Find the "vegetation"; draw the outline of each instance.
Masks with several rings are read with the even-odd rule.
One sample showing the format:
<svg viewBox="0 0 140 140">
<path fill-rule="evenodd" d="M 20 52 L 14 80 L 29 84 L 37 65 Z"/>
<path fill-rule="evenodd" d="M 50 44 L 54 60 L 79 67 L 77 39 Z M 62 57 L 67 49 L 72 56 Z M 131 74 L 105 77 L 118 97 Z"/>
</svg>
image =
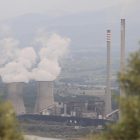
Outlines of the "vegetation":
<svg viewBox="0 0 140 140">
<path fill-rule="evenodd" d="M 118 77 L 118 82 L 120 83 L 120 87 L 124 92 L 124 96 L 120 97 L 116 97 L 120 107 L 121 119 L 115 124 L 111 126 L 112 125 L 108 125 L 107 130 L 95 136 L 91 135 L 90 138 L 94 140 L 140 140 L 140 50 L 138 50 L 138 51 L 132 54 L 130 54 L 130 59 L 129 57 L 127 66 L 126 70 L 122 73 L 120 72 L 119 71 L 117 75 Z"/>
<path fill-rule="evenodd" d="M 114 90 L 111 90 L 112 95 L 111 99 L 112 109 L 115 110 L 119 108 L 118 104 L 115 99 L 113 95 L 115 94 L 115 96 L 120 96 L 120 90 L 118 89 Z"/>
<path fill-rule="evenodd" d="M 10 102 L 6 102 L 1 99 L 0 100 L 0 140 L 24 140 L 24 138 L 23 134 L 18 131 L 18 124 L 16 120 L 15 119 L 15 113 L 12 108 L 13 108 L 11 103 Z"/>
</svg>

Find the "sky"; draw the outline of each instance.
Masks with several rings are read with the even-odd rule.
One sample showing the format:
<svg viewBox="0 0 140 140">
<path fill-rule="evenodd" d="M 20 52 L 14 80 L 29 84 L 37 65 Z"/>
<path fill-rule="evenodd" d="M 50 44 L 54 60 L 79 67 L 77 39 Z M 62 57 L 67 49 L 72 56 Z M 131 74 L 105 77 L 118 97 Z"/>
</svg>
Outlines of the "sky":
<svg viewBox="0 0 140 140">
<path fill-rule="evenodd" d="M 0 56 L 6 56 L 7 61 L 5 63 L 5 67 L 1 68 L 0 71 L 2 78 L 4 82 L 9 82 L 10 78 L 11 82 L 27 82 L 31 79 L 35 79 L 41 81 L 47 80 L 51 81 L 55 79 L 60 72 L 61 68 L 60 68 L 58 63 L 59 57 L 51 57 L 53 56 L 57 56 L 57 52 L 61 56 L 61 52 L 68 53 L 67 48 L 71 45 L 71 50 L 76 48 L 76 45 L 78 50 L 82 45 L 85 50 L 87 45 L 97 47 L 97 50 L 105 49 L 106 45 L 106 30 L 111 28 L 112 39 L 112 43 L 114 54 L 119 52 L 120 40 L 120 18 L 126 18 L 126 44 L 128 47 L 127 52 L 135 50 L 130 46 L 135 43 L 136 47 L 139 39 L 140 33 L 139 24 L 133 24 L 136 23 L 140 23 L 138 16 L 139 10 L 140 0 L 0 0 L 0 39 L 1 37 L 0 45 L 3 55 Z M 57 18 L 48 21 L 44 20 L 40 20 L 42 16 L 35 15 L 36 20 L 34 22 L 33 14 L 26 15 L 25 14 L 31 13 L 48 15 L 49 16 L 60 16 L 79 13 L 85 13 L 87 14 L 79 14 L 65 17 Z M 35 57 L 40 58 L 40 61 L 36 68 L 35 68 L 30 72 L 27 70 L 33 66 L 34 66 L 34 61 L 38 59 Z M 34 40 L 36 37 L 36 31 L 40 31 L 37 39 L 39 44 L 33 44 Z M 20 20 L 15 20 L 17 17 L 23 15 L 21 18 L 27 17 L 27 21 L 23 21 L 18 18 Z M 19 52 L 25 52 L 22 54 L 30 54 L 24 58 L 23 55 L 21 57 Z M 13 49 L 11 46 L 17 47 L 18 42 L 20 42 L 19 47 L 21 49 Z M 32 62 L 28 60 L 30 56 L 35 56 Z M 39 50 L 41 51 L 36 51 L 39 45 L 43 47 Z M 47 37 L 53 33 L 59 33 L 54 35 Z M 11 56 L 11 49 L 15 52 Z M 33 55 L 30 53 L 25 53 L 30 51 L 28 50 L 30 49 Z M 31 44 L 34 47 L 27 47 Z M 89 12 L 91 11 L 99 11 L 97 12 Z M 44 17 L 48 20 L 50 18 Z M 41 32 L 43 28 L 44 32 Z M 10 50 L 6 49 L 10 47 Z M 7 51 L 9 55 L 5 53 Z M 103 48 L 98 47 L 100 46 Z M 48 74 L 45 76 L 43 75 Z"/>
<path fill-rule="evenodd" d="M 0 0 L 0 21 L 15 17 L 29 13 L 46 14 L 44 15 L 55 16 L 60 16 L 66 14 L 73 14 L 86 11 L 92 11 L 104 9 L 110 7 L 114 5 L 119 5 L 117 4 L 126 3 L 124 4 L 125 6 L 128 5 L 131 1 L 135 1 L 133 0 Z"/>
</svg>

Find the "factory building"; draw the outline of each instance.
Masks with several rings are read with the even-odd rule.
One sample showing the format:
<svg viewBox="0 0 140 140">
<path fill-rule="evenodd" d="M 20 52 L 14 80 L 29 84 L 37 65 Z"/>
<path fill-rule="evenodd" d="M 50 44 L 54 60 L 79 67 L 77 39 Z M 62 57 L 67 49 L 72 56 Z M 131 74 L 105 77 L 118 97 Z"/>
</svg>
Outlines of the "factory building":
<svg viewBox="0 0 140 140">
<path fill-rule="evenodd" d="M 53 106 L 50 107 L 45 109 L 42 111 L 42 115 L 48 115 L 57 116 L 61 116 L 62 112 L 64 112 L 64 106 L 63 102 L 55 102 Z"/>
<path fill-rule="evenodd" d="M 49 108 L 43 111 L 43 115 L 47 115 L 60 116 L 67 116 L 86 118 L 101 118 L 99 119 L 103 118 L 105 109 L 104 107 L 105 105 L 104 100 L 90 100 L 86 102 L 82 101 L 67 101 L 66 103 L 60 102 L 55 102 L 55 105 L 51 108 Z"/>
</svg>

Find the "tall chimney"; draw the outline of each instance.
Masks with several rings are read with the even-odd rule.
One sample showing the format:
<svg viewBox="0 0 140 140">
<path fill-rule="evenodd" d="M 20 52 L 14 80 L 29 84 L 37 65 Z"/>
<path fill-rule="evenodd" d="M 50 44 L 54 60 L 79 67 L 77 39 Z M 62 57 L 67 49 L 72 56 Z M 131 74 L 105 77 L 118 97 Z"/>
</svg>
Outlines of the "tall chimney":
<svg viewBox="0 0 140 140">
<path fill-rule="evenodd" d="M 45 109 L 49 108 L 54 105 L 54 101 L 53 90 L 53 81 L 39 81 L 37 82 L 38 88 L 37 98 L 35 106 L 34 113 L 38 113 Z"/>
<path fill-rule="evenodd" d="M 65 102 L 64 107 L 64 114 L 67 115 L 67 104 Z"/>
<path fill-rule="evenodd" d="M 106 87 L 106 100 L 105 111 L 105 115 L 109 114 L 109 112 L 110 114 L 112 110 L 111 107 L 111 95 L 110 80 L 110 49 L 111 35 L 111 30 L 107 30 L 107 76 L 106 80 L 107 78 L 106 84 L 107 82 Z"/>
<path fill-rule="evenodd" d="M 18 115 L 24 114 L 26 113 L 24 104 L 23 99 L 23 95 L 22 91 L 23 87 L 23 83 L 21 82 L 14 82 L 12 83 L 8 83 L 7 86 L 7 100 L 10 100 L 13 104 L 13 108 L 15 111 L 17 116 Z"/>
<path fill-rule="evenodd" d="M 124 72 L 125 68 L 125 19 L 121 19 L 121 72 Z M 124 90 L 120 90 L 120 96 L 124 96 L 123 91 Z M 119 110 L 119 118 L 121 118 L 121 113 Z"/>
<path fill-rule="evenodd" d="M 121 19 L 121 71 L 122 73 L 125 69 L 125 19 Z M 121 89 L 120 94 L 120 96 L 123 96 L 123 92 Z"/>
</svg>

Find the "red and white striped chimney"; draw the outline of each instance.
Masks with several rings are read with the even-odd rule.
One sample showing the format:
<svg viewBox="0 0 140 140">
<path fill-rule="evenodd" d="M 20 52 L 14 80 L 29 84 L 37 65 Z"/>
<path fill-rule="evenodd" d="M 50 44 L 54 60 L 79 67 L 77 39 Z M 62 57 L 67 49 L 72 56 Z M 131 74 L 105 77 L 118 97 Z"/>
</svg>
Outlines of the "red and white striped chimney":
<svg viewBox="0 0 140 140">
<path fill-rule="evenodd" d="M 105 111 L 105 115 L 109 114 L 109 112 L 110 114 L 112 110 L 111 105 L 111 94 L 110 79 L 110 51 L 111 47 L 110 49 L 111 39 L 111 30 L 107 30 L 107 70 L 106 85 L 106 100 Z"/>
</svg>

